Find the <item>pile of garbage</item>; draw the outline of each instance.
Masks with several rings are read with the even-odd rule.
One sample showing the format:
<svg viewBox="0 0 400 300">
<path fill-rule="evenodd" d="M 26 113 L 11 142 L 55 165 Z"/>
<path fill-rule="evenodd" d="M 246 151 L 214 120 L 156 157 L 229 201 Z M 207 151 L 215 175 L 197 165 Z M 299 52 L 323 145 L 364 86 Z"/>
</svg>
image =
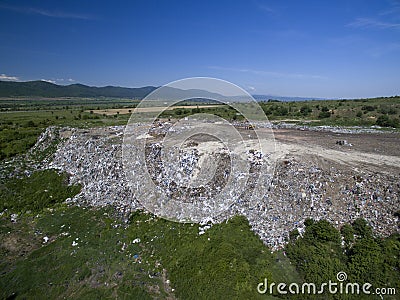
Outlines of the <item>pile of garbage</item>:
<svg viewBox="0 0 400 300">
<path fill-rule="evenodd" d="M 294 156 L 285 159 L 277 165 L 275 175 L 268 194 L 268 200 L 262 202 L 256 211 L 246 210 L 239 211 L 247 216 L 252 227 L 260 236 L 263 241 L 274 249 L 282 247 L 286 242 L 288 233 L 295 228 L 302 229 L 305 218 L 326 219 L 339 228 L 344 224 L 351 222 L 359 218 L 365 218 L 377 234 L 387 236 L 399 230 L 398 224 L 399 219 L 393 215 L 399 208 L 400 183 L 397 175 L 381 174 L 365 171 L 356 172 L 352 169 L 344 167 L 331 161 L 328 166 L 322 164 L 316 164 L 317 159 L 313 157 L 308 158 Z"/>
<path fill-rule="evenodd" d="M 383 132 L 381 127 L 376 125 L 364 127 L 362 126 L 346 126 L 348 127 L 338 126 L 323 125 L 317 126 L 309 126 L 295 123 L 279 122 L 277 123 L 270 123 L 265 125 L 261 124 L 257 124 L 258 126 L 277 129 L 296 129 L 304 131 L 313 131 L 324 132 L 339 133 L 348 134 L 371 133 L 387 133 L 391 132 L 395 133 L 397 132 L 395 128 L 390 129 L 386 128 Z"/>
<path fill-rule="evenodd" d="M 81 204 L 87 204 L 93 206 L 99 206 L 114 205 L 123 215 L 129 215 L 130 211 L 141 207 L 139 203 L 134 199 L 132 190 L 128 186 L 123 172 L 121 146 L 124 126 L 114 126 L 114 127 L 90 129 L 68 129 L 68 138 L 59 144 L 52 160 L 45 168 L 57 169 L 66 172 L 70 175 L 69 179 L 71 184 L 82 184 L 82 191 L 69 201 Z"/>
<path fill-rule="evenodd" d="M 275 250 L 283 247 L 288 240 L 288 233 L 295 228 L 302 230 L 305 218 L 326 219 L 338 227 L 360 217 L 365 218 L 378 234 L 386 236 L 398 230 L 398 219 L 393 213 L 399 210 L 400 190 L 399 174 L 373 173 L 367 170 L 358 172 L 334 162 L 327 163 L 313 156 L 308 157 L 292 155 L 286 156 L 276 164 L 274 176 L 264 196 L 256 202 L 250 200 L 251 195 L 256 186 L 259 170 L 268 159 L 268 154 L 255 149 L 249 149 L 246 153 L 250 169 L 245 191 L 220 215 L 203 219 L 201 224 L 210 224 L 220 222 L 237 214 L 246 216 L 252 228 L 268 246 Z M 124 174 L 122 159 L 123 125 L 105 128 L 85 129 L 62 129 L 60 135 L 63 139 L 59 144 L 52 160 L 45 168 L 54 168 L 70 173 L 70 183 L 80 183 L 83 187 L 81 192 L 69 201 L 81 204 L 96 206 L 114 205 L 127 219 L 131 212 L 137 209 L 143 209 L 143 205 L 136 198 Z M 211 199 L 227 185 L 231 177 L 239 177 L 244 174 L 232 174 L 230 166 L 230 152 L 221 147 L 215 152 L 215 175 L 212 181 L 203 185 L 201 177 L 191 182 L 195 176 L 204 144 L 214 141 L 189 141 L 183 149 L 176 149 L 179 159 L 178 169 L 172 169 L 166 166 L 162 156 L 162 145 L 156 137 L 162 137 L 172 127 L 162 124 L 150 132 L 145 150 L 146 161 L 137 163 L 146 165 L 154 184 L 166 191 L 168 195 L 185 203 L 189 201 L 205 201 Z M 211 225 L 199 227 L 199 234 L 203 234 Z"/>
</svg>

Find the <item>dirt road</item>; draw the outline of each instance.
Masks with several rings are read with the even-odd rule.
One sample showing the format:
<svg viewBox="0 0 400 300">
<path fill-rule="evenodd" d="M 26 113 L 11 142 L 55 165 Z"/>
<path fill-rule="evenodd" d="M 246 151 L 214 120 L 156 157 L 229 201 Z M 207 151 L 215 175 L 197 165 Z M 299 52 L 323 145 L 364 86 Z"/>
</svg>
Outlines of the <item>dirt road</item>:
<svg viewBox="0 0 400 300">
<path fill-rule="evenodd" d="M 286 156 L 308 156 L 312 155 L 329 161 L 333 161 L 351 167 L 355 170 L 365 168 L 372 171 L 393 173 L 396 169 L 400 171 L 400 134 L 390 133 L 362 134 L 342 134 L 326 132 L 308 131 L 303 131 L 294 129 L 274 130 L 276 142 L 277 155 L 282 158 Z M 346 145 L 340 145 L 336 141 L 346 141 Z"/>
</svg>

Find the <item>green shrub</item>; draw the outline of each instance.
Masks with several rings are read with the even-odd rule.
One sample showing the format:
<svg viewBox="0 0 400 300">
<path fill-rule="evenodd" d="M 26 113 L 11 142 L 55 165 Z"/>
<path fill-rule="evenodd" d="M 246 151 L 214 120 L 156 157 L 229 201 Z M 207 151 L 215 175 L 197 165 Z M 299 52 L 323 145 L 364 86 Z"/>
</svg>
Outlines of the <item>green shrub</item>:
<svg viewBox="0 0 400 300">
<path fill-rule="evenodd" d="M 332 115 L 331 114 L 329 111 L 321 111 L 318 116 L 319 119 L 328 118 Z"/>
<path fill-rule="evenodd" d="M 391 118 L 387 115 L 380 115 L 376 121 L 376 125 L 378 125 L 384 127 L 393 127 L 395 128 L 399 127 L 399 119 L 395 118 Z"/>
<path fill-rule="evenodd" d="M 0 211 L 4 211 L 6 209 L 11 212 L 39 211 L 43 209 L 64 201 L 64 200 L 77 194 L 80 190 L 80 186 L 76 185 L 68 186 L 68 178 L 66 174 L 59 174 L 54 170 L 35 171 L 31 176 L 20 178 L 12 178 L 0 183 Z"/>
<path fill-rule="evenodd" d="M 365 111 L 373 111 L 377 108 L 374 106 L 368 105 L 364 105 L 361 109 Z"/>
<path fill-rule="evenodd" d="M 304 116 L 308 116 L 312 111 L 312 108 L 307 105 L 303 105 L 300 109 L 300 113 Z"/>
</svg>

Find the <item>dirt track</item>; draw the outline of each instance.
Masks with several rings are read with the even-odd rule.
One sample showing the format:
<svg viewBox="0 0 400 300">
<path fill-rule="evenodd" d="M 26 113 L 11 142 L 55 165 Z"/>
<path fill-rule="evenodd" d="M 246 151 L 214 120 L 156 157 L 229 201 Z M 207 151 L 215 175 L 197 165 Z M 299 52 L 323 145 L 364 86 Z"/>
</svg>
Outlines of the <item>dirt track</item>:
<svg viewBox="0 0 400 300">
<path fill-rule="evenodd" d="M 395 156 L 400 156 L 400 133 L 356 133 L 352 134 L 346 133 L 338 133 L 307 130 L 287 129 L 277 129 L 273 131 L 277 141 L 292 142 L 308 145 L 317 145 L 329 148 L 330 149 L 350 152 L 354 151 Z M 351 147 L 336 145 L 336 140 L 346 140 L 353 145 Z"/>
<path fill-rule="evenodd" d="M 355 171 L 362 168 L 378 172 L 387 172 L 392 173 L 400 170 L 400 153 L 399 149 L 400 143 L 400 135 L 392 133 L 362 134 L 342 134 L 326 132 L 306 131 L 281 129 L 274 131 L 278 151 L 281 156 L 291 155 L 302 156 L 306 156 L 313 155 L 331 161 L 352 167 Z M 338 145 L 335 141 L 342 141 L 347 140 L 348 145 Z"/>
</svg>

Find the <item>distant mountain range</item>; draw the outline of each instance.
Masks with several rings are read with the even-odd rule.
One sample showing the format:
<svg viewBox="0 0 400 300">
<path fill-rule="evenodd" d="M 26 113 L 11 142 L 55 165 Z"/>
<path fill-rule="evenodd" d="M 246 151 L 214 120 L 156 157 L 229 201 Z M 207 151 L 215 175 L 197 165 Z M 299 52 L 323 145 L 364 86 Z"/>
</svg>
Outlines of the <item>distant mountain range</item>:
<svg viewBox="0 0 400 300">
<path fill-rule="evenodd" d="M 43 81 L 12 82 L 8 81 L 0 81 L 0 97 L 44 97 L 48 98 L 65 97 L 87 97 L 91 98 L 98 97 L 123 98 L 142 99 L 152 92 L 158 87 L 150 86 L 135 88 L 118 87 L 114 86 L 96 87 L 79 84 L 63 85 L 59 85 Z M 180 90 L 172 88 L 168 88 L 163 91 L 163 93 L 172 98 L 176 96 L 194 98 L 200 95 L 204 95 L 204 91 L 198 90 Z M 314 99 L 319 101 L 323 98 L 285 97 L 281 96 L 259 95 L 252 95 L 258 101 L 278 100 L 279 101 L 301 101 Z M 221 95 L 210 93 L 206 94 L 210 99 L 215 98 L 221 99 Z"/>
<path fill-rule="evenodd" d="M 326 98 L 307 97 L 295 97 L 285 96 L 267 95 L 252 95 L 255 100 L 260 101 L 276 100 L 281 101 L 297 101 L 316 100 L 326 100 Z"/>
<path fill-rule="evenodd" d="M 49 97 L 102 97 L 125 98 L 129 98 L 142 99 L 148 94 L 156 89 L 156 87 L 151 86 L 136 88 L 130 88 L 110 86 L 102 87 L 92 87 L 81 84 L 59 85 L 43 81 L 14 82 L 4 81 L 0 81 L 0 97 L 15 97 L 26 96 Z"/>
</svg>

